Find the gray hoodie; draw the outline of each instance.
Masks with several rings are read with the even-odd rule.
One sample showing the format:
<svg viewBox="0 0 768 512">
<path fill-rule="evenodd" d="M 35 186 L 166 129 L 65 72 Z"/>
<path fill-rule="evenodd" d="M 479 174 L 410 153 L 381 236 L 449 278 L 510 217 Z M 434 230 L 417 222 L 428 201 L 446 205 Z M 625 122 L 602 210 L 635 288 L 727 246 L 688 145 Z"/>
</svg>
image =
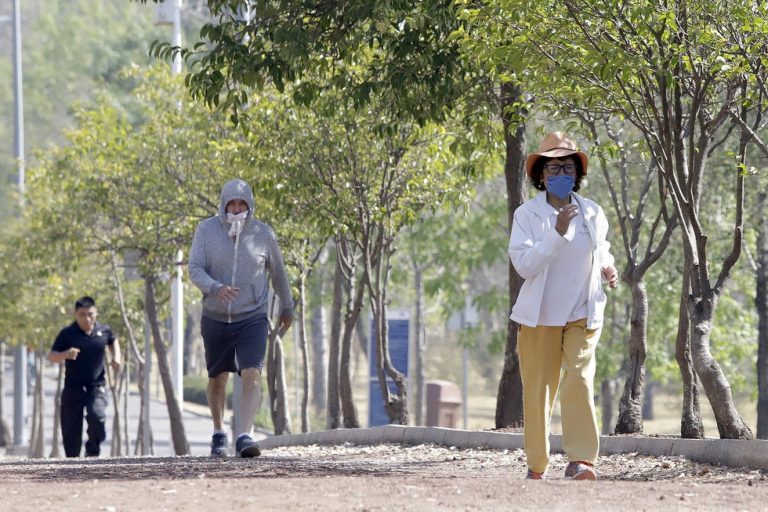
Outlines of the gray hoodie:
<svg viewBox="0 0 768 512">
<path fill-rule="evenodd" d="M 199 224 L 193 239 L 188 266 L 190 279 L 203 293 L 203 315 L 214 320 L 231 323 L 267 313 L 268 303 L 268 275 L 280 300 L 280 316 L 292 316 L 293 302 L 281 252 L 272 229 L 266 224 L 253 219 L 253 196 L 250 186 L 242 180 L 236 179 L 226 183 L 222 189 L 218 215 L 206 219 Z M 248 204 L 249 210 L 243 227 L 238 237 L 229 236 L 230 225 L 227 220 L 226 203 L 236 199 L 244 200 Z M 216 297 L 217 293 L 223 285 L 235 286 L 241 290 L 233 303 L 225 304 Z"/>
</svg>

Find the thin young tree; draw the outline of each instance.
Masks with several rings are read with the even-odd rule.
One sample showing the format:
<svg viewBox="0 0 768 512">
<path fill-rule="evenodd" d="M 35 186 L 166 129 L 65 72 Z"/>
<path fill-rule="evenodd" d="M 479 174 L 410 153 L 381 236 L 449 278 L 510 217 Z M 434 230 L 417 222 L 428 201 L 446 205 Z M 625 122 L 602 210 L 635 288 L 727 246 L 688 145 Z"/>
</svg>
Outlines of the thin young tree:
<svg viewBox="0 0 768 512">
<path fill-rule="evenodd" d="M 660 5 L 654 2 L 621 3 L 592 0 L 568 0 L 557 5 L 539 4 L 526 20 L 543 23 L 522 23 L 531 42 L 526 48 L 535 52 L 531 73 L 540 91 L 556 89 L 589 110 L 622 116 L 638 130 L 657 167 L 673 205 L 678 222 L 690 288 L 685 307 L 690 324 L 690 350 L 693 365 L 713 409 L 721 438 L 750 439 L 752 434 L 735 407 L 728 381 L 709 347 L 718 300 L 740 254 L 742 239 L 745 142 L 727 139 L 734 125 L 761 116 L 766 107 L 764 100 L 765 67 L 754 56 L 754 49 L 764 47 L 768 39 L 765 27 L 757 21 L 765 8 L 751 2 L 732 2 L 725 6 L 718 1 L 676 2 Z M 731 197 L 734 207 L 730 252 L 719 262 L 719 271 L 714 270 L 704 221 L 707 211 L 701 201 L 711 149 L 722 142 L 735 156 L 730 164 L 734 188 Z M 510 1 L 504 5 L 516 9 L 519 3 Z"/>
</svg>

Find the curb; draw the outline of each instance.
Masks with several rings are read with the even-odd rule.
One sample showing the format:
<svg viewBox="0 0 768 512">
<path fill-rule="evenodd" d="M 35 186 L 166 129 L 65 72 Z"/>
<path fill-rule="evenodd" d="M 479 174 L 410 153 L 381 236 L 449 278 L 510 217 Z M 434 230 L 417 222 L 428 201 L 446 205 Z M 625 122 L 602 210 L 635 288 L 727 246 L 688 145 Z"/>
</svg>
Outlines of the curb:
<svg viewBox="0 0 768 512">
<path fill-rule="evenodd" d="M 347 443 L 359 445 L 371 445 L 389 443 L 408 445 L 431 444 L 454 446 L 458 448 L 524 449 L 523 434 L 464 430 L 436 427 L 415 427 L 396 425 L 387 425 L 369 428 L 340 429 L 288 435 L 272 436 L 259 442 L 262 448 L 268 449 L 287 446 L 324 445 L 339 445 Z M 760 440 L 696 439 L 600 436 L 600 455 L 631 453 L 652 456 L 681 456 L 694 461 L 729 466 L 768 470 L 768 441 Z M 562 451 L 562 435 L 550 435 L 551 451 Z"/>
</svg>

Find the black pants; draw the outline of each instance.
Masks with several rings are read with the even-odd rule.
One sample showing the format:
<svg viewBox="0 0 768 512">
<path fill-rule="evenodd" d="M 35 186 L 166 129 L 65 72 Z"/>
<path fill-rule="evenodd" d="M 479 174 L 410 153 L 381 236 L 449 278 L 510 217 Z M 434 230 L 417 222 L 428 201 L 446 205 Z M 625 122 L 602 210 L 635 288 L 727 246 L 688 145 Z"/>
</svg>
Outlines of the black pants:
<svg viewBox="0 0 768 512">
<path fill-rule="evenodd" d="M 61 396 L 61 426 L 64 449 L 67 457 L 80 457 L 82 442 L 83 411 L 86 411 L 87 430 L 88 438 L 85 446 L 86 450 L 86 456 L 100 456 L 100 444 L 106 439 L 106 431 L 105 426 L 107 401 L 103 383 L 85 386 L 73 385 L 65 385 Z"/>
</svg>

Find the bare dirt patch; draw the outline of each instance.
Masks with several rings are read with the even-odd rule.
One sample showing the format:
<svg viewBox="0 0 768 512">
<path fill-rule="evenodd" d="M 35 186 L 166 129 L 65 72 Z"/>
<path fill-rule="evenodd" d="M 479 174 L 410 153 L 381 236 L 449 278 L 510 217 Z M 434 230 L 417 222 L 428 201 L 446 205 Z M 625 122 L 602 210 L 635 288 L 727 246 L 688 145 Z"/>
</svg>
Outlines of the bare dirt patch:
<svg viewBox="0 0 768 512">
<path fill-rule="evenodd" d="M 431 445 L 408 446 L 384 445 L 377 446 L 291 447 L 269 450 L 261 458 L 217 460 L 203 457 L 77 459 L 73 460 L 8 460 L 0 463 L 0 508 L 4 511 L 55 510 L 62 511 L 183 510 L 187 511 L 274 510 L 414 510 L 657 510 L 762 510 L 768 498 L 768 481 L 762 472 L 695 463 L 679 457 L 649 457 L 633 454 L 602 457 L 599 463 L 600 480 L 594 483 L 565 481 L 562 476 L 566 463 L 562 455 L 554 455 L 549 479 L 543 482 L 524 481 L 525 463 L 522 451 L 460 450 Z"/>
</svg>

